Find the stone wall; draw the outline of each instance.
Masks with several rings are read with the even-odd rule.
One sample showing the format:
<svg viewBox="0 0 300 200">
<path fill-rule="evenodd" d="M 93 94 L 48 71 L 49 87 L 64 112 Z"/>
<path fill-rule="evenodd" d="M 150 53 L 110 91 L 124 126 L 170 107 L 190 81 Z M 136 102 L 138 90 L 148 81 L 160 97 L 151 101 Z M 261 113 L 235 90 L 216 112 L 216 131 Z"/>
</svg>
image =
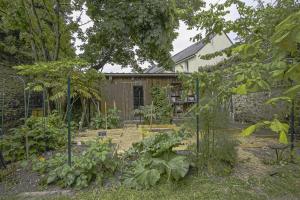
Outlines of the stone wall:
<svg viewBox="0 0 300 200">
<path fill-rule="evenodd" d="M 24 89 L 23 83 L 18 79 L 13 77 L 16 76 L 16 72 L 10 65 L 1 63 L 3 64 L 0 64 L 0 127 L 2 123 L 1 120 L 2 113 L 3 97 L 4 97 L 4 131 L 6 131 L 10 128 L 14 127 L 22 123 L 21 117 L 22 118 L 24 118 L 24 102 L 23 87 Z M 3 94 L 4 91 L 4 95 Z"/>
<path fill-rule="evenodd" d="M 268 120 L 273 118 L 274 114 L 279 115 L 277 116 L 281 119 L 285 119 L 288 115 L 289 112 L 288 107 L 286 103 L 280 103 L 276 106 L 267 105 L 265 102 L 270 98 L 278 96 L 280 92 L 280 90 L 279 89 L 271 92 L 261 92 L 251 93 L 247 95 L 234 95 L 232 98 L 232 104 L 234 120 L 236 121 L 243 122 L 251 122 L 251 123 L 260 121 L 261 120 Z"/>
</svg>

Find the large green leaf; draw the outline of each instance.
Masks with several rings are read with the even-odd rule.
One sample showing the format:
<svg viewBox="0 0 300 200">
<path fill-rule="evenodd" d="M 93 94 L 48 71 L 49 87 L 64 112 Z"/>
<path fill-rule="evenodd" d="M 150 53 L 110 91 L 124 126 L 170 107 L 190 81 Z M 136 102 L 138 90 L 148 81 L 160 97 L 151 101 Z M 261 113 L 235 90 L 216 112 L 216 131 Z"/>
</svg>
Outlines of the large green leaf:
<svg viewBox="0 0 300 200">
<path fill-rule="evenodd" d="M 176 156 L 167 163 L 169 168 L 171 177 L 175 179 L 177 181 L 182 178 L 185 177 L 189 170 L 189 166 L 190 166 L 189 162 L 187 162 L 186 158 L 182 156 Z"/>
<path fill-rule="evenodd" d="M 291 103 L 291 98 L 290 97 L 286 97 L 282 96 L 283 97 L 278 97 L 270 99 L 265 103 L 267 104 L 274 105 L 280 101 L 284 101 L 290 103 Z"/>
<path fill-rule="evenodd" d="M 236 88 L 235 89 L 234 87 L 232 91 L 237 94 L 243 95 L 247 94 L 247 91 L 246 84 L 241 84 L 243 85 L 240 85 Z"/>
<path fill-rule="evenodd" d="M 256 131 L 257 127 L 256 124 L 254 125 L 252 125 L 243 130 L 241 134 L 243 136 L 248 136 L 252 134 Z"/>
<path fill-rule="evenodd" d="M 156 169 L 144 169 L 142 172 L 135 176 L 136 183 L 146 188 L 148 188 L 155 185 L 159 180 L 160 178 L 160 172 Z"/>
<path fill-rule="evenodd" d="M 275 119 L 271 122 L 270 127 L 270 129 L 275 132 L 279 133 L 284 132 L 282 133 L 287 133 L 288 131 L 289 125 L 285 123 L 281 123 L 279 120 Z"/>
<path fill-rule="evenodd" d="M 280 132 L 279 142 L 283 143 L 284 144 L 288 144 L 287 136 L 285 132 L 281 131 L 283 132 Z"/>
<path fill-rule="evenodd" d="M 292 87 L 288 89 L 288 90 L 284 92 L 284 94 L 292 96 L 296 95 L 296 93 L 300 92 L 300 85 L 296 85 Z"/>
</svg>

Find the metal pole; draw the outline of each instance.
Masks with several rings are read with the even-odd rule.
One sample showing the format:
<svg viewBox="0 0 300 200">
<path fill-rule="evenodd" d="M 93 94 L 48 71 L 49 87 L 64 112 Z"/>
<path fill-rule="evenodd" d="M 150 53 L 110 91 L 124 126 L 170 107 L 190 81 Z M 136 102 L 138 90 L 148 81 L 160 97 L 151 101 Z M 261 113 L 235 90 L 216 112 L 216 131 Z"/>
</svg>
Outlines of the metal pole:
<svg viewBox="0 0 300 200">
<path fill-rule="evenodd" d="M 291 144 L 290 148 L 291 154 L 291 159 L 293 159 L 294 148 L 295 136 L 295 130 L 294 125 L 295 127 L 295 121 L 294 106 L 294 102 L 295 102 L 293 98 L 292 101 L 290 115 L 290 121 L 289 132 L 291 135 L 290 140 Z"/>
<path fill-rule="evenodd" d="M 67 112 L 68 128 L 68 165 L 71 166 L 71 94 L 70 96 L 71 91 L 70 87 L 71 83 L 70 76 L 68 77 L 67 86 L 68 84 L 67 91 Z"/>
<path fill-rule="evenodd" d="M 4 110 L 5 98 L 5 94 L 4 96 L 5 89 L 4 85 L 5 83 L 5 79 L 3 79 L 2 94 L 2 103 L 1 118 L 1 130 L 2 128 L 1 134 L 4 135 Z"/>
<path fill-rule="evenodd" d="M 2 92 L 2 98 L 3 96 L 2 102 L 1 117 L 1 128 L 2 130 L 0 132 L 0 137 L 2 140 L 2 135 L 4 135 L 4 96 L 5 98 L 4 93 L 4 87 L 5 79 L 3 79 Z M 0 149 L 0 164 L 4 167 L 2 168 L 6 169 L 6 166 L 3 154 L 2 153 L 2 149 Z"/>
<path fill-rule="evenodd" d="M 196 127 L 197 131 L 196 129 L 197 139 L 196 143 L 197 145 L 197 156 L 199 152 L 200 143 L 199 145 L 199 134 L 200 130 L 199 121 L 199 78 L 197 78 L 196 81 L 196 101 L 197 105 L 196 109 L 197 107 L 196 113 L 197 111 L 196 116 L 196 120 L 197 128 Z"/>
</svg>

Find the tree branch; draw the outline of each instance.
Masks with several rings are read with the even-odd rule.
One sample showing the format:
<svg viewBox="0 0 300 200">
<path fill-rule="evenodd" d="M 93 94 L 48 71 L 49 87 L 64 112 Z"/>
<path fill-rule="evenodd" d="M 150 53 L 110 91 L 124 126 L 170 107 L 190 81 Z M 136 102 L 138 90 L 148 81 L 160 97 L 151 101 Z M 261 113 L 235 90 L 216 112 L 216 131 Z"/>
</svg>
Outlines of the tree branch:
<svg viewBox="0 0 300 200">
<path fill-rule="evenodd" d="M 39 37 L 41 41 L 42 50 L 44 58 L 46 61 L 50 60 L 49 53 L 48 49 L 47 49 L 45 37 L 43 33 L 42 27 L 40 21 L 40 20 L 36 11 L 36 8 L 34 6 L 34 0 L 30 0 L 31 8 L 35 17 L 37 21 L 37 25 L 39 33 Z"/>
<path fill-rule="evenodd" d="M 55 47 L 55 51 L 53 60 L 58 60 L 59 56 L 60 44 L 61 37 L 60 28 L 60 0 L 56 0 L 55 12 L 56 14 L 56 19 L 55 36 L 55 41 L 56 39 Z"/>
</svg>

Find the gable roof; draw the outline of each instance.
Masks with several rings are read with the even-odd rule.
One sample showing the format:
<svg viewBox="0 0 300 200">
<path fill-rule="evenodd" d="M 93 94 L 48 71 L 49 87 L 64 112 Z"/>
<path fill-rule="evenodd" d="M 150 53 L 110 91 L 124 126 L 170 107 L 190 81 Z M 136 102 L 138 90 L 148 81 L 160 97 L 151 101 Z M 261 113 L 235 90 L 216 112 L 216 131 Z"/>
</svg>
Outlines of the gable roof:
<svg viewBox="0 0 300 200">
<path fill-rule="evenodd" d="M 155 65 L 152 65 L 152 66 L 144 70 L 144 73 L 162 73 L 166 71 L 162 68 Z"/>
<path fill-rule="evenodd" d="M 179 52 L 173 56 L 172 55 L 172 60 L 173 60 L 175 64 L 177 64 L 182 61 L 193 56 L 208 44 L 209 42 L 205 41 L 208 39 L 210 41 L 218 34 L 212 34 L 207 37 L 209 38 L 205 38 L 198 42 L 190 46 Z M 155 65 L 152 65 L 152 66 L 144 70 L 144 73 L 169 73 L 172 71 L 167 71 L 162 68 Z M 232 45 L 233 43 L 226 33 L 223 32 Z"/>
<path fill-rule="evenodd" d="M 185 59 L 194 55 L 202 49 L 207 43 L 206 38 L 186 48 L 173 56 L 172 59 L 175 63 L 177 63 Z M 208 36 L 208 40 L 210 40 L 214 38 L 216 34 L 211 34 L 213 35 Z"/>
</svg>

